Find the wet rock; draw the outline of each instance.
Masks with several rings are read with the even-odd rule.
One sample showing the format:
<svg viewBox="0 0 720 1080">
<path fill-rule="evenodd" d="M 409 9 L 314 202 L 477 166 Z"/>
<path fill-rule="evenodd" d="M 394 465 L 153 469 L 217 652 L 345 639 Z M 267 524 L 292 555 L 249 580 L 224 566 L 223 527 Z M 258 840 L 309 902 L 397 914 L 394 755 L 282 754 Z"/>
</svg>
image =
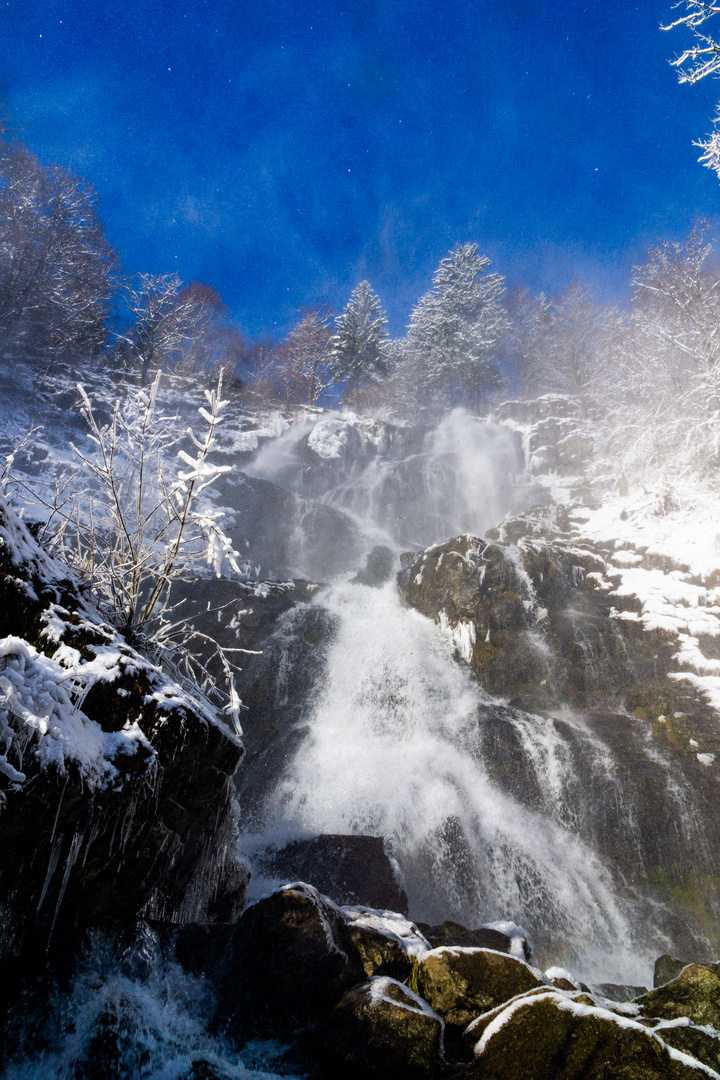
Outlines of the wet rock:
<svg viewBox="0 0 720 1080">
<path fill-rule="evenodd" d="M 262 827 L 266 796 L 276 785 L 287 764 L 306 733 L 305 724 L 313 690 L 321 675 L 327 651 L 333 639 L 335 624 L 333 617 L 319 605 L 300 603 L 290 607 L 281 614 L 267 636 L 255 641 L 251 647 L 260 651 L 259 655 L 243 657 L 242 669 L 237 678 L 238 691 L 253 721 L 245 725 L 244 742 L 250 767 L 239 771 L 236 777 L 236 788 L 247 830 L 252 832 L 253 824 Z M 243 644 L 242 636 L 236 644 Z"/>
<path fill-rule="evenodd" d="M 465 1027 L 478 1015 L 517 995 L 543 985 L 546 980 L 525 963 L 512 956 L 484 949 L 460 947 L 442 947 L 433 950 L 418 960 L 413 972 L 413 985 L 417 991 L 447 1023 L 456 1027 Z"/>
<path fill-rule="evenodd" d="M 487 924 L 474 929 L 469 929 L 455 922 L 445 921 L 439 926 L 430 926 L 421 922 L 418 927 L 433 947 L 448 946 L 458 946 L 493 950 L 512 954 L 530 963 L 532 959 L 532 951 L 526 936 L 519 928 L 514 928 L 519 932 L 515 933 L 508 932 L 510 924 Z"/>
<path fill-rule="evenodd" d="M 669 954 L 664 954 L 655 961 L 654 970 L 653 988 L 658 988 L 676 979 L 687 965 L 688 961 L 681 961 Z"/>
<path fill-rule="evenodd" d="M 491 1077 L 495 1080 L 608 1080 L 697 1080 L 697 1067 L 674 1059 L 662 1040 L 635 1020 L 616 1016 L 604 1009 L 596 1007 L 588 996 L 540 991 L 484 1015 L 467 1028 L 466 1037 L 475 1043 L 474 1061 L 466 1075 L 473 1078 Z"/>
<path fill-rule="evenodd" d="M 321 1022 L 348 989 L 372 975 L 409 979 L 415 957 L 427 951 L 428 944 L 412 923 L 399 914 L 358 907 L 340 907 L 309 885 L 299 882 L 281 888 L 248 907 L 235 925 L 226 927 L 197 926 L 180 929 L 176 937 L 176 957 L 188 971 L 206 976 L 215 987 L 219 1006 L 218 1021 L 234 1040 L 261 1034 L 287 1037 L 309 1029 Z"/>
<path fill-rule="evenodd" d="M 398 879 L 397 865 L 387 856 L 382 837 L 328 834 L 317 837 L 294 841 L 275 851 L 269 851 L 256 857 L 256 864 L 264 875 L 286 881 L 299 880 L 309 883 L 339 904 L 363 904 L 371 907 L 407 914 L 408 906 L 407 896 Z"/>
<path fill-rule="evenodd" d="M 392 549 L 378 544 L 366 557 L 366 567 L 360 570 L 352 580 L 355 583 L 362 584 L 373 587 L 380 587 L 392 577 L 395 564 L 395 555 Z"/>
<path fill-rule="evenodd" d="M 336 1007 L 324 1036 L 332 1058 L 341 1060 L 354 1071 L 349 1074 L 381 1080 L 411 1080 L 416 1077 L 437 1077 L 443 1074 L 443 1021 L 420 997 L 402 983 L 386 977 L 376 977 L 350 990 Z"/>
<path fill-rule="evenodd" d="M 21 522 L 11 527 L 23 534 L 14 546 L 25 553 L 22 563 L 10 556 L 12 546 L 0 542 L 0 611 L 12 610 L 13 625 L 5 629 L 38 651 L 5 656 L 2 663 L 26 664 L 15 680 L 37 678 L 34 672 L 57 673 L 58 685 L 71 685 L 83 729 L 96 745 L 109 746 L 104 777 L 88 776 L 74 754 L 46 761 L 39 752 L 38 735 L 25 727 L 16 710 L 5 710 L 3 718 L 13 736 L 5 750 L 14 769 L 25 777 L 7 784 L 0 803 L 0 900 L 10 946 L 4 950 L 5 986 L 12 985 L 14 965 L 25 971 L 74 946 L 83 929 L 152 914 L 169 920 L 206 916 L 209 897 L 202 883 L 220 878 L 237 829 L 231 779 L 243 756 L 243 746 L 206 701 L 186 694 L 101 619 L 74 578 L 59 576 L 63 568 L 48 558 Z M 73 677 L 53 656 L 60 645 L 71 659 Z M 113 742 L 118 732 L 135 724 L 136 739 Z M 235 904 L 242 902 L 243 882 L 234 881 Z M 23 605 L 4 605 L 6 597 L 23 596 Z M 104 678 L 85 674 L 101 668 Z M 0 520 L 0 535 L 11 526 Z M 32 693 L 32 680 L 23 692 Z"/>
<path fill-rule="evenodd" d="M 720 1071 L 720 1033 L 707 1028 L 699 1028 L 691 1024 L 679 1025 L 672 1024 L 667 1026 L 657 1025 L 654 1029 L 665 1044 L 679 1050 L 716 1071 Z"/>
<path fill-rule="evenodd" d="M 232 957 L 223 981 L 219 1016 L 223 1026 L 233 1033 L 250 1030 L 257 1032 L 291 1032 L 314 1022 L 335 1005 L 346 990 L 366 976 L 358 953 L 348 945 L 342 913 L 334 904 L 310 886 L 299 884 L 285 887 L 247 908 L 235 927 L 232 939 Z"/>
<path fill-rule="evenodd" d="M 689 964 L 683 968 L 681 972 L 673 981 L 652 990 L 636 1000 L 643 1010 L 645 1016 L 671 1020 L 681 1017 L 687 1017 L 694 1023 L 700 1025 L 711 1025 L 720 1030 L 720 964 Z"/>
<path fill-rule="evenodd" d="M 613 1002 L 620 1003 L 626 1003 L 634 1001 L 635 999 L 648 992 L 648 988 L 644 986 L 636 986 L 624 984 L 608 983 L 602 983 L 593 985 L 593 990 L 603 997 Z M 563 989 L 570 989 L 568 986 Z"/>
</svg>

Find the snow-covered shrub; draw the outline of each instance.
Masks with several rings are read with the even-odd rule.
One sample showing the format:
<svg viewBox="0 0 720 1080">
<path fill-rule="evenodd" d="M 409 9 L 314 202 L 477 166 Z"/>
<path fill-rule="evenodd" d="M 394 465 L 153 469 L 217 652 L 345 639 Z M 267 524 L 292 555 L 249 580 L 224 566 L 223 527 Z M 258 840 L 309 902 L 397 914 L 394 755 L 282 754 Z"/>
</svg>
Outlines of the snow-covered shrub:
<svg viewBox="0 0 720 1080">
<path fill-rule="evenodd" d="M 149 388 L 132 390 L 124 402 L 116 402 L 110 421 L 102 425 L 84 388 L 78 385 L 93 450 L 71 446 L 80 466 L 80 485 L 68 502 L 54 504 L 54 519 L 62 522 L 53 537 L 90 585 L 106 617 L 125 634 L 130 642 L 198 679 L 208 689 L 215 684 L 189 647 L 198 634 L 181 612 L 183 585 L 208 567 L 219 577 L 225 568 L 241 574 L 244 568 L 222 526 L 223 511 L 215 510 L 207 497 L 210 488 L 230 467 L 212 462 L 217 430 L 228 402 L 222 398 L 222 375 L 213 391 L 205 391 L 208 406 L 198 410 L 207 428 L 199 437 L 190 427 L 178 434 L 175 418 L 164 414 L 158 404 L 159 373 Z M 229 684 L 229 710 L 237 721 L 239 704 L 226 654 L 212 643 Z M 190 440 L 194 454 L 178 446 L 185 436 Z"/>
</svg>

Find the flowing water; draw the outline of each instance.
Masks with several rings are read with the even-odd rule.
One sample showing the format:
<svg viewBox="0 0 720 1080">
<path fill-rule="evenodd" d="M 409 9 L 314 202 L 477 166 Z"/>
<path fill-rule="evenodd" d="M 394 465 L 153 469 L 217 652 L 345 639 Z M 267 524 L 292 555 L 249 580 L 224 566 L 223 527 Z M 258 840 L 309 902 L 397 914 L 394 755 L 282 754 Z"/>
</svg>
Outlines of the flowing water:
<svg viewBox="0 0 720 1080">
<path fill-rule="evenodd" d="M 620 767 L 613 719 L 592 719 L 569 709 L 552 716 L 534 716 L 488 696 L 469 676 L 447 631 L 401 603 L 393 578 L 377 588 L 351 580 L 372 547 L 382 543 L 394 556 L 470 531 L 480 535 L 523 504 L 522 459 L 512 434 L 456 411 L 431 432 L 405 431 L 333 417 L 301 423 L 263 445 L 246 471 L 250 478 L 281 494 L 272 504 L 288 516 L 263 523 L 267 535 L 283 533 L 285 548 L 276 558 L 294 574 L 326 581 L 310 608 L 296 607 L 281 617 L 263 660 L 273 668 L 274 688 L 267 684 L 278 732 L 259 773 L 273 760 L 250 813 L 248 799 L 240 804 L 248 829 L 241 846 L 251 856 L 296 838 L 336 832 L 383 836 L 402 873 L 413 919 L 434 923 L 451 918 L 470 926 L 506 918 L 525 926 L 541 965 L 560 962 L 588 981 L 650 982 L 652 958 L 673 944 L 662 932 L 664 911 L 629 887 L 613 858 L 612 834 L 640 867 L 651 854 L 632 775 Z M 145 925 L 129 947 L 98 937 L 69 987 L 43 989 L 42 1002 L 23 1001 L 10 1031 L 18 1043 L 4 1080 L 43 1080 L 114 1075 L 179 1080 L 198 1059 L 232 1080 L 290 1074 L 279 1047 L 266 1042 L 235 1050 L 207 1029 L 213 1005 L 206 984 L 182 971 Z M 654 783 L 678 849 L 693 850 L 702 859 L 707 842 L 694 802 L 653 740 L 629 719 L 622 734 L 630 750 L 656 771 Z M 323 638 L 323 648 L 299 676 L 305 637 Z M 250 753 L 240 772 L 252 787 L 253 761 Z M 273 883 L 255 873 L 255 895 Z M 578 628 L 579 646 L 594 650 Z M 249 736 L 257 719 L 245 718 Z"/>
<path fill-rule="evenodd" d="M 316 598 L 334 625 L 322 676 L 305 705 L 292 752 L 265 797 L 259 819 L 243 842 L 248 854 L 292 839 L 326 833 L 383 835 L 401 868 L 413 918 L 431 923 L 450 918 L 468 925 L 509 918 L 526 927 L 542 961 L 564 963 L 587 979 L 641 983 L 650 979 L 651 959 L 669 946 L 658 905 L 627 888 L 605 848 L 602 822 L 627 833 L 623 842 L 642 859 L 642 838 L 631 788 L 619 782 L 613 748 L 581 714 L 541 718 L 512 708 L 485 695 L 457 660 L 451 638 L 427 618 L 402 606 L 393 580 L 378 589 L 353 582 L 349 571 L 375 543 L 387 544 L 395 553 L 471 531 L 480 536 L 523 500 L 517 449 L 509 433 L 456 411 L 414 445 L 401 433 L 358 428 L 335 419 L 286 434 L 260 451 L 250 471 L 294 492 L 306 508 L 295 521 L 291 561 L 295 573 L 324 570 L 307 559 L 313 540 L 303 530 L 308 505 L 321 505 L 340 513 L 360 538 L 344 571 L 333 556 L 332 582 Z M 663 760 L 657 770 L 685 843 L 698 842 L 691 809 Z M 512 736 L 505 759 L 487 753 L 488 733 L 500 719 Z M 519 766 L 526 779 L 514 785 L 502 782 L 502 773 Z M 253 889 L 261 893 L 270 882 L 259 875 Z M 659 754 L 648 739 L 647 756 Z"/>
</svg>

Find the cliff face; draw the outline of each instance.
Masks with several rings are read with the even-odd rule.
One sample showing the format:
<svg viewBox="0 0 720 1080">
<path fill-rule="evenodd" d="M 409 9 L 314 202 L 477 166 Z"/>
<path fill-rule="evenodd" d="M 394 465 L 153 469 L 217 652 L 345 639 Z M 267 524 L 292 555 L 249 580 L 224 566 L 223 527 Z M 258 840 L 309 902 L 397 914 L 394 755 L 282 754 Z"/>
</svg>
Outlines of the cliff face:
<svg viewBox="0 0 720 1080">
<path fill-rule="evenodd" d="M 173 921 L 227 919 L 243 907 L 245 876 L 231 854 L 236 824 L 232 777 L 243 756 L 243 744 L 206 702 L 177 685 L 103 622 L 77 579 L 42 550 L 24 524 L 5 506 L 0 509 L 0 668 L 0 901 L 4 923 L 2 961 L 11 964 L 63 950 L 82 928 L 135 918 L 141 913 Z"/>
<path fill-rule="evenodd" d="M 631 886 L 675 909 L 670 935 L 689 927 L 716 944 L 720 869 L 717 854 L 720 835 L 715 808 L 720 804 L 720 733 L 717 722 L 717 682 L 720 611 L 717 573 L 691 564 L 690 545 L 659 543 L 657 538 L 687 528 L 692 516 L 673 510 L 662 493 L 629 494 L 622 482 L 599 504 L 587 482 L 585 456 L 562 458 L 562 448 L 582 442 L 581 424 L 565 401 L 557 425 L 547 414 L 559 405 L 551 399 L 503 407 L 514 423 L 523 423 L 523 441 L 530 454 L 542 439 L 544 453 L 527 461 L 532 474 L 546 484 L 536 508 L 507 518 L 483 538 L 467 534 L 403 558 L 398 583 L 404 602 L 436 621 L 452 641 L 458 658 L 486 691 L 505 701 L 480 707 L 478 721 L 484 755 L 498 784 L 527 806 L 563 822 L 595 847 Z"/>
</svg>

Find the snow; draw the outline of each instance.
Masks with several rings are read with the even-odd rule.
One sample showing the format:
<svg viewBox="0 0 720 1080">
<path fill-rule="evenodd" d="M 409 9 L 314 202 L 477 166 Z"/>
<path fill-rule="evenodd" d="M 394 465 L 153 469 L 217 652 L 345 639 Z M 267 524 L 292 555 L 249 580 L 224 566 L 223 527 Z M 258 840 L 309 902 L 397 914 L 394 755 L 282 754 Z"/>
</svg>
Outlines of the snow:
<svg viewBox="0 0 720 1080">
<path fill-rule="evenodd" d="M 353 906 L 344 906 L 340 909 L 347 924 L 361 928 L 372 929 L 397 942 L 409 956 L 419 958 L 431 949 L 430 944 L 412 922 L 396 912 Z"/>
<path fill-rule="evenodd" d="M 150 745 L 137 724 L 128 722 L 120 732 L 107 733 L 80 710 L 78 702 L 83 693 L 74 677 L 78 671 L 65 667 L 59 660 L 45 656 L 24 640 L 16 637 L 8 637 L 0 641 L 0 734 L 4 750 L 0 760 L 0 771 L 16 785 L 25 782 L 25 775 L 8 764 L 7 757 L 12 745 L 16 759 L 21 761 L 28 752 L 37 759 L 42 769 L 53 766 L 65 774 L 70 761 L 77 765 L 85 783 L 93 790 L 110 785 L 119 775 L 115 762 L 118 754 L 134 754 L 141 744 L 150 750 Z M 69 659 L 65 653 L 61 659 Z"/>
<path fill-rule="evenodd" d="M 403 984 L 387 976 L 374 976 L 368 982 L 372 1003 L 386 1003 L 410 1012 L 427 1016 L 439 1023 L 444 1031 L 444 1023 L 426 1001 Z"/>
<path fill-rule="evenodd" d="M 647 1037 L 657 1041 L 673 1060 L 704 1073 L 709 1077 L 720 1078 L 719 1073 L 686 1054 L 666 1044 L 655 1032 L 636 1020 L 601 1007 L 597 1005 L 589 1005 L 575 999 L 580 995 L 557 991 L 551 991 L 517 997 L 505 1005 L 499 1007 L 494 1017 L 485 1029 L 479 1041 L 475 1044 L 474 1051 L 476 1057 L 484 1051 L 491 1040 L 520 1009 L 533 1007 L 539 1001 L 550 1001 L 564 1011 L 569 1011 L 579 1018 L 591 1017 L 613 1023 L 626 1030 L 641 1032 Z M 471 1024 L 468 1033 L 473 1028 Z"/>
<path fill-rule="evenodd" d="M 325 459 L 334 459 L 341 458 L 347 442 L 348 434 L 348 425 L 345 420 L 337 419 L 331 419 L 319 422 L 309 434 L 307 442 L 310 449 L 319 457 Z"/>
</svg>

